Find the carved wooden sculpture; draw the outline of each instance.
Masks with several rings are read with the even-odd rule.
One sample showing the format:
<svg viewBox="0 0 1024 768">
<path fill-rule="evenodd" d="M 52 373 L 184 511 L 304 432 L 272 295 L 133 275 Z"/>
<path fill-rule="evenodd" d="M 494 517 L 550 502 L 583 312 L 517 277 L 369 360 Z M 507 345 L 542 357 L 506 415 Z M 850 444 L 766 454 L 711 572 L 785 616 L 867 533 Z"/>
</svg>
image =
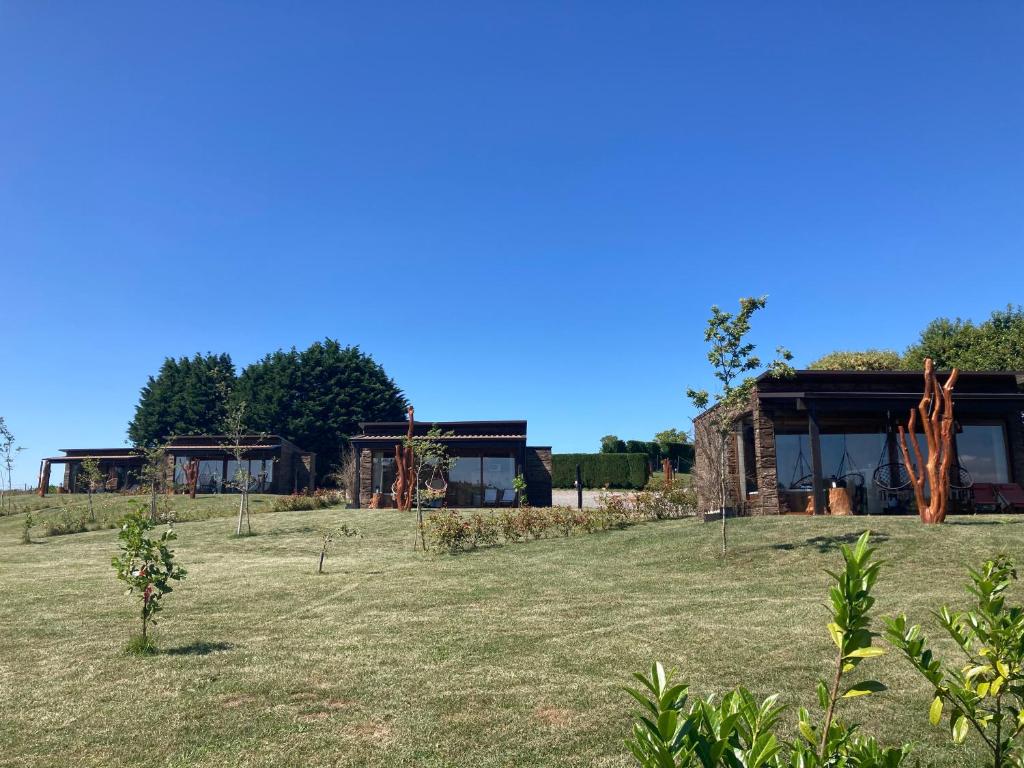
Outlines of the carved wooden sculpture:
<svg viewBox="0 0 1024 768">
<path fill-rule="evenodd" d="M 416 483 L 416 475 L 412 442 L 414 435 L 414 410 L 411 405 L 408 409 L 408 429 L 406 445 L 395 445 L 395 456 L 396 478 L 394 486 L 394 496 L 396 507 L 403 511 L 409 511 L 412 507 Z"/>
<path fill-rule="evenodd" d="M 199 474 L 199 458 L 191 458 L 184 466 L 183 471 L 185 479 L 185 484 L 191 499 L 195 499 Z"/>
<path fill-rule="evenodd" d="M 899 427 L 900 448 L 906 470 L 911 479 L 919 514 L 923 522 L 931 524 L 944 522 L 949 496 L 949 473 L 954 454 L 953 445 L 953 433 L 954 429 L 952 393 L 960 371 L 954 368 L 943 386 L 939 385 L 932 359 L 926 358 L 924 369 L 925 386 L 922 398 L 916 409 L 911 409 L 907 428 Z M 927 463 L 923 460 L 916 436 L 916 424 L 919 415 L 926 440 L 928 454 Z M 930 491 L 929 499 L 924 498 L 926 481 Z M 916 464 L 911 460 L 910 449 L 912 449 Z M 910 446 L 908 450 L 908 432 Z"/>
</svg>

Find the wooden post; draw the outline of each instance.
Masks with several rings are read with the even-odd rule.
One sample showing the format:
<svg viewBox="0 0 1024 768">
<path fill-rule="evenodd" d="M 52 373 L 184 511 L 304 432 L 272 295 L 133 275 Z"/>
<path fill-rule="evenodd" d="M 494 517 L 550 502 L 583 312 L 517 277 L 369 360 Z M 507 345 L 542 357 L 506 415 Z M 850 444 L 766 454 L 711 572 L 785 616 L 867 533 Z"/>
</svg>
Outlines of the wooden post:
<svg viewBox="0 0 1024 768">
<path fill-rule="evenodd" d="M 42 460 L 39 478 L 38 496 L 45 497 L 47 493 L 50 480 L 51 466 L 49 460 Z"/>
<path fill-rule="evenodd" d="M 576 466 L 576 481 L 577 495 L 578 509 L 583 510 L 583 491 L 581 467 L 579 463 Z"/>
<path fill-rule="evenodd" d="M 813 480 L 813 514 L 822 515 L 825 511 L 825 496 L 822 472 L 822 465 L 820 439 L 820 432 L 813 404 L 808 411 L 810 448 L 811 452 L 811 465 Z"/>
</svg>

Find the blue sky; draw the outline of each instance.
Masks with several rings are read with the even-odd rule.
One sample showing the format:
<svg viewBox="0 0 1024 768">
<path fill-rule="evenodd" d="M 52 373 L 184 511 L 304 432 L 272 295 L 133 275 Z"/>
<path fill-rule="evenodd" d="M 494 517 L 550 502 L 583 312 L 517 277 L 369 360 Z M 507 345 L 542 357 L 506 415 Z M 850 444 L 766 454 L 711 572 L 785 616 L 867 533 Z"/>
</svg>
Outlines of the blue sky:
<svg viewBox="0 0 1024 768">
<path fill-rule="evenodd" d="M 63 446 L 122 445 L 139 389 L 165 356 L 226 351 L 242 366 L 272 350 L 331 336 L 369 351 L 409 394 L 423 419 L 528 418 L 533 442 L 567 450 L 595 450 L 601 434 L 643 439 L 668 426 L 689 427 L 686 387 L 710 385 L 701 333 L 711 303 L 732 306 L 740 295 L 770 295 L 753 335 L 764 352 L 787 344 L 802 364 L 833 348 L 905 347 L 935 315 L 983 318 L 994 308 L 1024 300 L 1024 6 L 1017 2 L 801 3 L 418 3 L 6 2 L 0 4 L 0 274 L 4 285 L 0 411 L 25 447 L 14 481 L 33 484 L 40 458 Z"/>
</svg>

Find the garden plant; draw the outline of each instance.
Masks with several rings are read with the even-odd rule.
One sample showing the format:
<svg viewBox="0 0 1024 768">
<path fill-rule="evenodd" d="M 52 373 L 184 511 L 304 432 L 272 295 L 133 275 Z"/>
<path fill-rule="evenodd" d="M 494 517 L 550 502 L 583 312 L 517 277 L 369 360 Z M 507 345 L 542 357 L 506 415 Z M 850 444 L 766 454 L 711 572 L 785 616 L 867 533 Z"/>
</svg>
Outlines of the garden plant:
<svg viewBox="0 0 1024 768">
<path fill-rule="evenodd" d="M 947 723 L 953 742 L 962 744 L 973 731 L 990 755 L 989 768 L 1024 767 L 1024 605 L 1006 605 L 1007 591 L 1018 576 L 1011 560 L 1001 557 L 986 562 L 977 570 L 971 570 L 968 592 L 976 598 L 976 606 L 972 610 L 952 611 L 945 605 L 933 614 L 940 626 L 962 652 L 964 657 L 960 665 L 951 665 L 940 660 L 930 647 L 919 625 L 909 625 L 904 615 L 886 619 L 888 639 L 935 690 L 929 710 L 929 721 L 936 726 L 941 724 L 944 711 L 948 711 Z"/>
<path fill-rule="evenodd" d="M 816 690 L 821 713 L 815 718 L 803 707 L 797 712 L 797 738 L 790 743 L 778 733 L 783 709 L 776 694 L 759 701 L 744 687 L 735 688 L 716 703 L 713 697 L 690 702 L 688 685 L 673 682 L 660 663 L 654 664 L 649 675 L 634 674 L 643 687 L 625 689 L 642 707 L 626 745 L 638 764 L 646 768 L 846 768 L 896 768 L 904 764 L 911 746 L 881 747 L 875 739 L 862 735 L 857 725 L 838 718 L 843 701 L 885 690 L 884 684 L 868 679 L 848 680 L 864 661 L 885 652 L 872 644 L 875 634 L 869 630 L 872 593 L 881 563 L 873 558 L 874 551 L 869 545 L 870 532 L 863 533 L 853 548 L 842 544 L 844 570 L 831 574 L 834 582 L 829 591 L 831 619 L 826 627 L 836 648 L 834 668 L 828 681 L 820 679 Z"/>
<path fill-rule="evenodd" d="M 149 626 L 156 623 L 154 617 L 162 608 L 161 599 L 173 590 L 172 581 L 179 581 L 186 576 L 186 570 L 176 563 L 174 554 L 169 545 L 178 537 L 170 524 L 156 539 L 149 534 L 156 525 L 145 513 L 145 508 L 140 506 L 136 511 L 127 515 L 122 522 L 118 536 L 120 541 L 120 554 L 112 559 L 112 565 L 118 577 L 126 586 L 126 595 L 137 594 L 140 600 L 141 635 L 132 638 L 127 648 L 131 652 L 145 654 L 155 653 L 156 648 L 149 634 Z"/>
</svg>

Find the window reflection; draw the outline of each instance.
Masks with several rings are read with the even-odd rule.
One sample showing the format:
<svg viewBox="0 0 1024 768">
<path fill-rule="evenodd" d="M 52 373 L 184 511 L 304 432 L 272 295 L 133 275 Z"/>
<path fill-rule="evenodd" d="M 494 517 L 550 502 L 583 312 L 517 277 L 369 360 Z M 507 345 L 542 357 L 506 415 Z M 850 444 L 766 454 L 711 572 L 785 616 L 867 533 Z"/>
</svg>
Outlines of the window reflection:
<svg viewBox="0 0 1024 768">
<path fill-rule="evenodd" d="M 960 464 L 970 473 L 974 482 L 993 483 L 1007 483 L 1009 479 L 1004 429 L 1001 424 L 975 424 L 964 425 L 956 437 L 957 450 Z"/>
</svg>

